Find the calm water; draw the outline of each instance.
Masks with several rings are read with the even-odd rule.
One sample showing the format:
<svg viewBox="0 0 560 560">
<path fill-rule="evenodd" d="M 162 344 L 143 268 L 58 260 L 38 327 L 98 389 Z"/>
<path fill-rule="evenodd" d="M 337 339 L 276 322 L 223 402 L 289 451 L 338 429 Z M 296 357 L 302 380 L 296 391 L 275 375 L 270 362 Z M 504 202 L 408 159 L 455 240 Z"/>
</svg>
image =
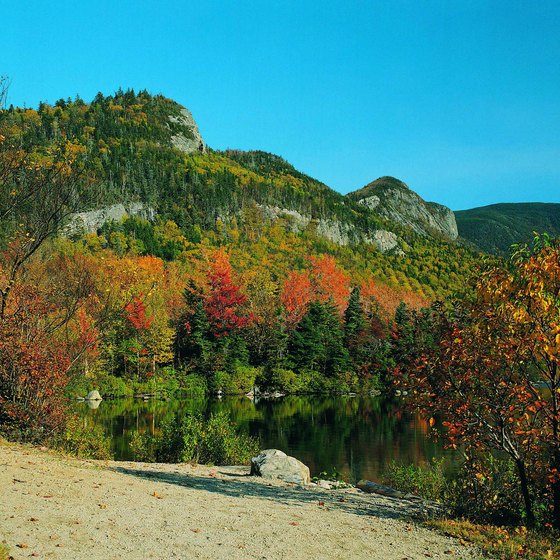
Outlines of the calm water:
<svg viewBox="0 0 560 560">
<path fill-rule="evenodd" d="M 324 397 L 312 396 L 289 396 L 275 400 L 265 400 L 255 403 L 245 397 L 226 397 L 222 399 L 177 399 L 169 401 L 143 401 L 128 399 L 101 402 L 100 407 L 92 411 L 85 402 L 79 405 L 84 423 L 100 425 L 111 438 L 116 458 L 122 460 L 135 459 L 127 445 L 134 431 L 157 433 L 161 421 L 178 412 L 198 411 L 206 414 L 212 411 L 227 410 L 241 430 L 259 438 L 263 448 L 278 448 L 298 458 L 310 467 L 312 477 L 323 471 L 330 473 L 335 469 L 351 482 L 363 478 L 381 480 L 385 466 L 393 461 L 403 464 L 421 464 L 434 457 L 447 457 L 451 469 L 453 464 L 453 455 L 438 443 L 427 437 L 428 425 L 418 417 L 402 412 L 396 402 L 381 397 L 349 396 Z"/>
</svg>

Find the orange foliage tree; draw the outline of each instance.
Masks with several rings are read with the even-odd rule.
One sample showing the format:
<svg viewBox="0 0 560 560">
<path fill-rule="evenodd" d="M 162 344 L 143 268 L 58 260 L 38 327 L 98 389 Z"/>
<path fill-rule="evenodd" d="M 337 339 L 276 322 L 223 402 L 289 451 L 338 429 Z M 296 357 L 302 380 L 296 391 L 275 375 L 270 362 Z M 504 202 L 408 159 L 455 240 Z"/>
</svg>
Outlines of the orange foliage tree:
<svg viewBox="0 0 560 560">
<path fill-rule="evenodd" d="M 284 308 L 286 316 L 286 322 L 289 328 L 295 327 L 301 320 L 308 310 L 312 301 L 324 302 L 331 301 L 336 307 L 341 318 L 346 307 L 350 293 L 350 279 L 343 269 L 337 266 L 336 261 L 331 255 L 322 257 L 309 257 L 310 268 L 304 271 L 293 271 L 289 273 L 284 283 L 281 295 L 281 302 Z"/>
</svg>

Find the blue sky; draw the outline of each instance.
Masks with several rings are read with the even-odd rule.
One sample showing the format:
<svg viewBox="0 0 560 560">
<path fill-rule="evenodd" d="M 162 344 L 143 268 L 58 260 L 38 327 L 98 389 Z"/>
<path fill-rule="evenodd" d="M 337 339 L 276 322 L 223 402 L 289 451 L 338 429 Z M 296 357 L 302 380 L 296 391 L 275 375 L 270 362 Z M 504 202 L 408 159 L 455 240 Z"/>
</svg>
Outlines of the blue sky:
<svg viewBox="0 0 560 560">
<path fill-rule="evenodd" d="M 196 1 L 88 0 L 48 2 L 0 0 L 2 37 L 0 73 L 11 78 L 9 103 L 35 107 L 40 100 L 51 102 L 79 94 L 89 102 L 99 90 L 108 95 L 120 87 L 142 89 L 172 97 L 192 111 L 206 141 L 212 148 L 260 149 L 279 154 L 300 169 L 343 193 L 356 189 L 383 175 L 397 176 L 425 198 L 459 209 L 499 202 L 538 201 L 560 203 L 560 1 L 443 0 L 379 1 Z"/>
</svg>

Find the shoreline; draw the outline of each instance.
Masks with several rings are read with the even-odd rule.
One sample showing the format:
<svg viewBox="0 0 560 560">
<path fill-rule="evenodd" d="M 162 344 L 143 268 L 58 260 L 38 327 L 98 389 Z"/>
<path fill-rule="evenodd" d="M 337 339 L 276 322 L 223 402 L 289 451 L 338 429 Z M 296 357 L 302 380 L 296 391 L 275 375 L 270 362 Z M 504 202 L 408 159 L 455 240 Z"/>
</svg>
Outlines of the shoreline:
<svg viewBox="0 0 560 560">
<path fill-rule="evenodd" d="M 167 464 L 82 460 L 62 456 L 54 452 L 8 443 L 0 443 L 0 486 L 3 490 L 0 506 L 0 540 L 6 540 L 12 557 L 17 560 L 32 556 L 41 558 L 102 560 L 122 558 L 125 553 L 128 559 L 202 558 L 213 559 L 336 559 L 340 558 L 409 560 L 426 557 L 471 559 L 480 558 L 478 552 L 456 540 L 441 535 L 409 520 L 419 502 L 363 493 L 355 488 L 326 490 L 313 486 L 299 487 L 249 476 L 249 467 L 215 467 L 185 464 Z"/>
</svg>

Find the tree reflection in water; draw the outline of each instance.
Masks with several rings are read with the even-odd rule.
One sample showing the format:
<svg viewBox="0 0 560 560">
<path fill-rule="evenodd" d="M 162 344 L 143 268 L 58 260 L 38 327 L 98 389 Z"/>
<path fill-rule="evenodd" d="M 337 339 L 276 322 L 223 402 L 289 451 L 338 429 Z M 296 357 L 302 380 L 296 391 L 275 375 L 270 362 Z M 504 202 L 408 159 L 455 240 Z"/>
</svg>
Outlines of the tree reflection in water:
<svg viewBox="0 0 560 560">
<path fill-rule="evenodd" d="M 221 399 L 177 399 L 166 401 L 153 400 L 145 401 L 126 399 L 103 401 L 97 409 L 90 409 L 83 403 L 77 405 L 85 422 L 101 425 L 112 440 L 113 451 L 118 460 L 134 460 L 128 444 L 134 431 L 157 433 L 162 421 L 175 415 L 196 412 L 207 414 L 219 410 L 227 410 L 242 431 L 260 438 L 263 448 L 278 448 L 298 458 L 310 467 L 313 476 L 325 471 L 330 474 L 336 469 L 344 479 L 355 482 L 361 478 L 381 481 L 384 468 L 392 461 L 402 464 L 422 464 L 433 458 L 447 457 L 448 469 L 453 470 L 459 455 L 449 450 L 444 450 L 442 444 L 428 437 L 429 426 L 422 418 L 402 412 L 397 401 L 381 397 L 357 396 L 288 396 L 280 399 L 253 401 L 245 397 L 225 397 Z"/>
</svg>

